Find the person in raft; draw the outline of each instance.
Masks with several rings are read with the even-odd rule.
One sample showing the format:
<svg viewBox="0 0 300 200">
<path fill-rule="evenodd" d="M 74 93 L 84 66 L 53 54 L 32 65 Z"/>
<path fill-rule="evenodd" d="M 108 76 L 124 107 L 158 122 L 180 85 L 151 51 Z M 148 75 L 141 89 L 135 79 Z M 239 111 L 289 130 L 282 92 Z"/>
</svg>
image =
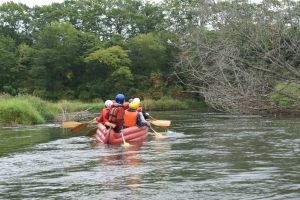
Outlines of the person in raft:
<svg viewBox="0 0 300 200">
<path fill-rule="evenodd" d="M 134 98 L 132 102 L 138 102 L 139 106 L 137 109 L 138 112 L 141 112 L 144 118 L 145 120 L 146 118 L 146 120 L 150 118 L 150 115 L 147 113 L 146 112 L 144 107 L 140 106 L 141 99 L 143 100 L 143 98 L 140 99 L 140 98 Z"/>
<path fill-rule="evenodd" d="M 103 123 L 103 124 L 108 121 L 107 115 L 110 109 L 113 104 L 114 103 L 110 100 L 106 100 L 104 104 L 105 106 L 102 110 L 100 116 L 95 118 L 95 120 L 99 122 L 99 123 Z"/>
<path fill-rule="evenodd" d="M 139 108 L 139 103 L 134 101 L 129 104 L 129 107 L 126 111 L 125 109 L 124 120 L 124 128 L 126 128 L 134 126 L 149 126 L 149 122 L 146 122 L 148 121 L 142 119 L 142 114 L 141 116 L 137 110 L 138 106 Z"/>
<path fill-rule="evenodd" d="M 111 107 L 111 108 L 107 114 L 106 116 L 108 120 L 108 122 L 112 123 L 112 124 L 116 125 L 114 129 L 115 132 L 118 133 L 120 132 L 123 126 L 124 120 L 124 113 L 125 111 L 123 105 L 125 97 L 123 94 L 118 94 L 117 96 L 116 94 L 115 102 Z"/>
</svg>

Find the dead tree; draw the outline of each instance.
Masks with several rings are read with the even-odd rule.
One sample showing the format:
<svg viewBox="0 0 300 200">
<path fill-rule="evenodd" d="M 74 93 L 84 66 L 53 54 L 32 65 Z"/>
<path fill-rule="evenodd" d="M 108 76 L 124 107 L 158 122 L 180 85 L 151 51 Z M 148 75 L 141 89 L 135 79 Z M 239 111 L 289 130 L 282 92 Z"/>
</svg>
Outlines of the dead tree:
<svg viewBox="0 0 300 200">
<path fill-rule="evenodd" d="M 290 7 L 288 13 L 285 5 L 277 5 L 276 12 L 271 10 L 275 8 L 265 2 L 255 7 L 245 3 L 239 5 L 233 4 L 228 10 L 228 3 L 224 11 L 220 6 L 216 15 L 222 19 L 221 22 L 216 19 L 213 31 L 203 27 L 191 29 L 186 32 L 182 38 L 180 47 L 181 51 L 178 61 L 175 65 L 176 74 L 178 78 L 186 87 L 189 92 L 195 92 L 201 94 L 205 99 L 208 104 L 217 109 L 240 113 L 253 113 L 264 112 L 279 108 L 275 105 L 270 104 L 268 97 L 278 82 L 292 83 L 299 86 L 300 82 L 300 24 L 293 23 L 300 20 L 296 10 L 293 14 Z M 300 102 L 297 98 L 295 102 Z"/>
</svg>

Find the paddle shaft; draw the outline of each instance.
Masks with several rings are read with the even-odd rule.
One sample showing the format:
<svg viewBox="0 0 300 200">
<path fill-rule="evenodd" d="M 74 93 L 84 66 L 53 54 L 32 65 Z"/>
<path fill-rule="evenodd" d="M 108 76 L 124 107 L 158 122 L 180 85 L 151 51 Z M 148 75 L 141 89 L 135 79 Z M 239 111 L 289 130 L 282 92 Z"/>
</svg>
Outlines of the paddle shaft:
<svg viewBox="0 0 300 200">
<path fill-rule="evenodd" d="M 130 144 L 126 142 L 122 131 L 121 130 L 121 134 L 123 142 L 124 147 L 126 147 L 130 146 Z"/>
<path fill-rule="evenodd" d="M 96 132 L 98 128 L 99 127 L 95 127 L 89 130 L 89 131 L 85 133 L 85 135 L 91 137 L 89 136 L 93 136 Z"/>
<path fill-rule="evenodd" d="M 150 129 L 155 133 L 156 137 L 160 138 L 164 138 L 163 137 L 161 133 L 159 133 L 153 129 L 151 125 L 150 124 Z"/>
</svg>

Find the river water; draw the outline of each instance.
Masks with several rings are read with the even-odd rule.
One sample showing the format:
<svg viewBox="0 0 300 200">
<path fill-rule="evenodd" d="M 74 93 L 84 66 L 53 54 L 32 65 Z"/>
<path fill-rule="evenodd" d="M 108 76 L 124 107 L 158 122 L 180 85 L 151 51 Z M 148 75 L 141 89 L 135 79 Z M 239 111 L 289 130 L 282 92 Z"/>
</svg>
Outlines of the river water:
<svg viewBox="0 0 300 200">
<path fill-rule="evenodd" d="M 97 145 L 93 138 L 85 137 L 84 134 L 72 135 L 69 130 L 60 129 L 56 124 L 18 128 L 0 128 L 0 199 L 131 199 L 162 199 L 166 200 L 183 199 L 300 199 L 300 118 L 274 118 L 255 115 L 234 115 L 218 113 L 206 113 L 194 111 L 175 112 L 160 112 L 152 113 L 156 118 L 172 120 L 172 125 L 169 131 L 162 133 L 166 137 L 157 141 L 151 132 L 147 142 L 129 147 Z"/>
</svg>

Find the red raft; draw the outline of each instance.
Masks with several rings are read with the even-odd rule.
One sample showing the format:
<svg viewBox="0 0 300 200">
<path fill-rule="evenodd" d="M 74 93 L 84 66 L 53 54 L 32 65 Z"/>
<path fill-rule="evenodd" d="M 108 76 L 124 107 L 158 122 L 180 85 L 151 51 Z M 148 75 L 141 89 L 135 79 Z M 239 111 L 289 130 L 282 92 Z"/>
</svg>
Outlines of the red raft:
<svg viewBox="0 0 300 200">
<path fill-rule="evenodd" d="M 148 135 L 148 127 L 146 126 L 141 127 L 135 126 L 120 130 L 122 131 L 119 133 L 115 133 L 113 129 L 107 129 L 103 124 L 99 123 L 98 126 L 95 137 L 97 142 L 99 143 L 108 144 L 122 144 L 123 142 L 122 136 L 121 132 L 123 133 L 124 138 L 126 142 L 131 143 L 139 142 L 144 141 L 147 139 Z"/>
</svg>

